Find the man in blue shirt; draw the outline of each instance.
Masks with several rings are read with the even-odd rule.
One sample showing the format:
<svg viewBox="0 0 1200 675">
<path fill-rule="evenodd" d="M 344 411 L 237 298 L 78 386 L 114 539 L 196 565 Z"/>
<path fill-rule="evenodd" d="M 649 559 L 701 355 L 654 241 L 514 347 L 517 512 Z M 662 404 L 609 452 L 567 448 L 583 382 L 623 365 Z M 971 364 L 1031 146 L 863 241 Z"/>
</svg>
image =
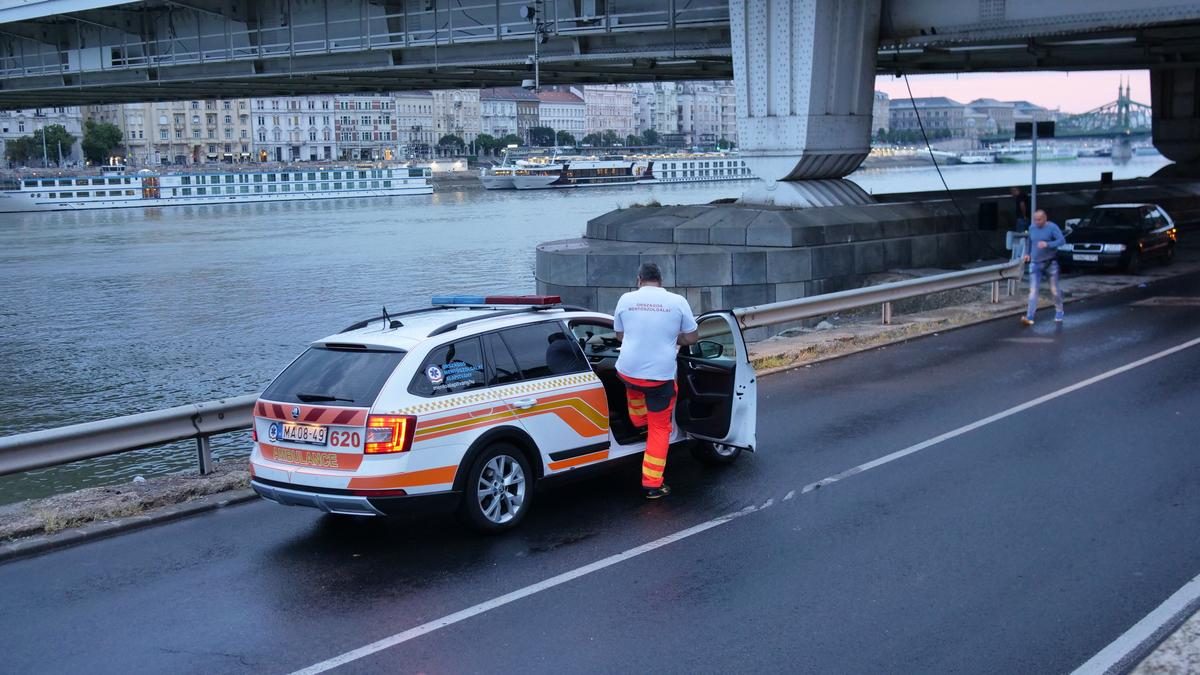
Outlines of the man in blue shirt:
<svg viewBox="0 0 1200 675">
<path fill-rule="evenodd" d="M 1045 210 L 1039 209 L 1033 213 L 1033 226 L 1028 230 L 1030 251 L 1024 258 L 1026 262 L 1030 262 L 1030 292 L 1027 312 L 1020 322 L 1026 326 L 1034 325 L 1034 316 L 1037 309 L 1040 283 L 1043 275 L 1048 272 L 1056 310 L 1055 321 L 1062 322 L 1064 317 L 1063 298 L 1059 281 L 1060 269 L 1057 259 L 1057 249 L 1066 243 L 1064 235 L 1056 223 L 1049 222 Z"/>
</svg>

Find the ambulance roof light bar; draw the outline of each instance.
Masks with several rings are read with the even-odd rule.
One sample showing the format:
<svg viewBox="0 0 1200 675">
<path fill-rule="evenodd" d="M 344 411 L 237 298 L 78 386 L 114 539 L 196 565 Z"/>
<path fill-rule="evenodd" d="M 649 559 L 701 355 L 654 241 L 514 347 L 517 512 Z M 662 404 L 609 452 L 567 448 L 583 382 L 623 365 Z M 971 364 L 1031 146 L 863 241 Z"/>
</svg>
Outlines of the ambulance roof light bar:
<svg viewBox="0 0 1200 675">
<path fill-rule="evenodd" d="M 456 306 L 461 307 L 521 306 L 545 308 L 556 307 L 562 304 L 561 296 L 543 295 L 494 295 L 486 296 L 464 295 L 438 295 L 431 298 L 431 305 L 438 307 Z"/>
</svg>

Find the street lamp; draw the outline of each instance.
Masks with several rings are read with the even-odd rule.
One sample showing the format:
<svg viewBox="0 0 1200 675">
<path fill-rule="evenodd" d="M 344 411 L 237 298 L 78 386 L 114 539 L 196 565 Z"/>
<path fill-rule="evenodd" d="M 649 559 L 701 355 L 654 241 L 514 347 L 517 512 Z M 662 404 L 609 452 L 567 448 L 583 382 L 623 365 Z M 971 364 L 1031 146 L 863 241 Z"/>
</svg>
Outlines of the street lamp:
<svg viewBox="0 0 1200 675">
<path fill-rule="evenodd" d="M 533 5 L 524 5 L 519 8 L 519 16 L 533 25 L 534 51 L 527 59 L 527 64 L 533 66 L 534 76 L 532 80 L 526 79 L 522 81 L 521 87 L 537 92 L 540 88 L 540 45 L 548 41 L 548 29 L 543 19 L 543 0 L 534 0 Z"/>
</svg>

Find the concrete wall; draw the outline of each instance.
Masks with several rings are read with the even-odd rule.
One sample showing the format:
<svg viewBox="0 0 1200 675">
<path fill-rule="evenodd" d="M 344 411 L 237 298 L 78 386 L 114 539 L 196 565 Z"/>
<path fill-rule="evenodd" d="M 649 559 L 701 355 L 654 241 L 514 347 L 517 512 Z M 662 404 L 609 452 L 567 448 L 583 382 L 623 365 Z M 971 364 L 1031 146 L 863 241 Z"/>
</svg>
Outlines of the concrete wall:
<svg viewBox="0 0 1200 675">
<path fill-rule="evenodd" d="M 895 201 L 859 206 L 786 209 L 730 204 L 630 208 L 611 212 L 590 221 L 584 238 L 543 243 L 537 248 L 536 275 L 538 293 L 561 295 L 565 302 L 611 312 L 621 294 L 632 288 L 639 263 L 657 262 L 664 273 L 664 285 L 686 296 L 696 312 L 760 304 L 860 287 L 867 276 L 901 268 L 955 268 L 979 259 L 1007 256 L 1002 238 L 1013 222 L 1011 201 L 1003 188 L 956 193 L 953 198 Z M 1057 222 L 1084 215 L 1095 203 L 1152 202 L 1162 205 L 1179 223 L 1200 222 L 1200 183 L 1129 183 L 1103 188 L 1074 186 L 1066 190 L 1042 190 L 1038 201 Z M 981 211 L 995 208 L 995 230 L 979 230 Z"/>
<path fill-rule="evenodd" d="M 954 266 L 978 257 L 987 243 L 994 247 L 1001 238 L 994 233 L 979 233 L 948 203 L 931 205 L 910 203 L 802 209 L 774 209 L 736 205 L 641 207 L 615 211 L 590 221 L 585 238 L 544 243 L 537 248 L 536 274 L 539 293 L 560 294 L 566 302 L 611 311 L 620 295 L 631 288 L 640 262 L 655 261 L 663 271 L 665 285 L 685 295 L 696 312 L 746 306 L 858 287 L 866 276 L 893 269 Z"/>
</svg>

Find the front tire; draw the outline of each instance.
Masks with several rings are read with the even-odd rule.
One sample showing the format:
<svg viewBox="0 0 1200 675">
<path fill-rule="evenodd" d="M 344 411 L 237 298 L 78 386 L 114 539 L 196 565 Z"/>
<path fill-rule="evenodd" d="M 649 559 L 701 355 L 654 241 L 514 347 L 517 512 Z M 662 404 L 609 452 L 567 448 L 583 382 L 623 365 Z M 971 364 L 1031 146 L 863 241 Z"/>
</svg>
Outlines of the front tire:
<svg viewBox="0 0 1200 675">
<path fill-rule="evenodd" d="M 696 459 L 703 463 L 716 466 L 729 465 L 736 461 L 742 452 L 741 448 L 703 440 L 694 440 L 691 446 L 691 452 Z"/>
<path fill-rule="evenodd" d="M 474 461 L 467 475 L 460 514 L 465 522 L 473 528 L 484 533 L 497 533 L 514 528 L 523 520 L 530 506 L 533 493 L 533 475 L 528 461 L 518 448 L 508 443 L 498 443 L 489 447 Z"/>
</svg>

